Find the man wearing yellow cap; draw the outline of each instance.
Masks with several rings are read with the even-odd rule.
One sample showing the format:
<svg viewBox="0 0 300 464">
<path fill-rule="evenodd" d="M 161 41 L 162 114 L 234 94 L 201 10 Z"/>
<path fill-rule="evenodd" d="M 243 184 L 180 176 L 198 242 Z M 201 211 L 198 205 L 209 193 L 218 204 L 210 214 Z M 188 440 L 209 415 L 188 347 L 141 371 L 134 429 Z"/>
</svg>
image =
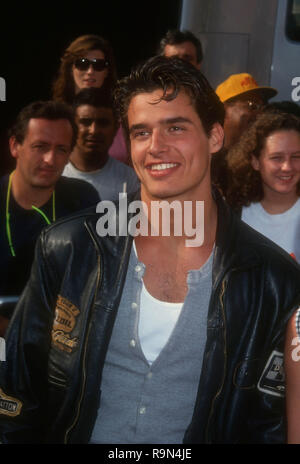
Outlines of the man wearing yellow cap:
<svg viewBox="0 0 300 464">
<path fill-rule="evenodd" d="M 269 100 L 277 94 L 277 90 L 266 86 L 259 86 L 253 77 L 249 73 L 232 74 L 216 88 L 216 92 L 220 99 L 224 104 L 226 112 L 224 124 L 225 139 L 224 146 L 227 149 L 237 142 L 242 133 L 256 117 L 258 113 Z"/>
</svg>

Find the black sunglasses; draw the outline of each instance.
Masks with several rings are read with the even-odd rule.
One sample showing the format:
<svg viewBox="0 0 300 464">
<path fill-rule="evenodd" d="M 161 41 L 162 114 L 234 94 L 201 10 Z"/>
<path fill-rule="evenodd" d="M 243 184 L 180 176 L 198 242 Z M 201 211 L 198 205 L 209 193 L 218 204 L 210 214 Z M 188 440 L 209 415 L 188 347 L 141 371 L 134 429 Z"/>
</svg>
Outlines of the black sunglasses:
<svg viewBox="0 0 300 464">
<path fill-rule="evenodd" d="M 90 60 L 86 58 L 78 58 L 74 63 L 75 68 L 79 70 L 84 71 L 88 70 L 91 65 L 95 71 L 101 71 L 108 67 L 109 63 L 104 59 L 94 59 Z"/>
</svg>

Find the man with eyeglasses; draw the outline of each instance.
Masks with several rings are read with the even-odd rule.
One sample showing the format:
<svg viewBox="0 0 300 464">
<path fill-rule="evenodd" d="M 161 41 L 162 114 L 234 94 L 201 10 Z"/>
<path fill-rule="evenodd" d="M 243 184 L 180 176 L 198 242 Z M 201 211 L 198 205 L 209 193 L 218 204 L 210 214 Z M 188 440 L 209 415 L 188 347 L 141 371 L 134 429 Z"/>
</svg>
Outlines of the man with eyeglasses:
<svg viewBox="0 0 300 464">
<path fill-rule="evenodd" d="M 62 178 L 61 174 L 68 159 L 76 140 L 77 130 L 72 110 L 64 103 L 51 101 L 47 102 L 32 102 L 21 111 L 11 132 L 9 143 L 11 155 L 16 159 L 16 167 L 14 171 L 0 179 L 0 253 L 1 257 L 0 280 L 0 337 L 4 335 L 15 301 L 22 291 L 29 277 L 34 254 L 35 243 L 42 229 L 57 219 L 98 203 L 99 197 L 95 189 L 87 183 L 79 180 Z"/>
<path fill-rule="evenodd" d="M 273 88 L 265 86 L 259 86 L 251 74 L 245 73 L 231 75 L 216 88 L 216 93 L 224 104 L 225 109 L 224 132 L 224 144 L 223 148 L 212 160 L 212 178 L 213 182 L 222 192 L 226 197 L 226 193 L 228 182 L 228 175 L 226 161 L 226 154 L 231 147 L 236 144 L 242 134 L 256 118 L 258 114 L 262 111 L 268 100 L 276 95 L 278 91 Z"/>
<path fill-rule="evenodd" d="M 231 76 L 217 87 L 216 92 L 220 99 L 224 103 L 225 109 L 225 116 L 224 127 L 225 137 L 224 146 L 227 150 L 234 145 L 238 140 L 242 133 L 256 117 L 268 100 L 277 94 L 277 90 L 270 87 L 263 86 L 259 86 L 253 77 L 249 73 L 232 74 Z"/>
</svg>

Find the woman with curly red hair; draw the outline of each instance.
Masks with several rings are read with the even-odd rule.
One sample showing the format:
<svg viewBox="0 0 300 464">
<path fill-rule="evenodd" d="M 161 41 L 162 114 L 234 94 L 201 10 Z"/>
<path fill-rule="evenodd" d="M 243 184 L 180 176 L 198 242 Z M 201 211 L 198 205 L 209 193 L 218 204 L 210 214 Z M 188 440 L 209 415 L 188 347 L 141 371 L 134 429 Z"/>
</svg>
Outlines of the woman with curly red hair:
<svg viewBox="0 0 300 464">
<path fill-rule="evenodd" d="M 242 136 L 239 142 L 228 152 L 227 159 L 230 180 L 226 196 L 227 200 L 233 208 L 240 211 L 242 220 L 272 240 L 288 252 L 300 262 L 300 123 L 300 119 L 292 114 L 282 113 L 275 114 L 266 112 L 260 115 L 247 131 Z"/>
</svg>

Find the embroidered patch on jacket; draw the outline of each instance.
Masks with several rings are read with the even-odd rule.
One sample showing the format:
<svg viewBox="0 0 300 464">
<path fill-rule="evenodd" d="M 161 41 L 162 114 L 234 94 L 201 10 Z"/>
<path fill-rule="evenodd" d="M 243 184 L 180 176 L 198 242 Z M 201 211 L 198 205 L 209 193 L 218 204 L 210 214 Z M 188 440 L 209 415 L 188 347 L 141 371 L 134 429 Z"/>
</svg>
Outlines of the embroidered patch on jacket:
<svg viewBox="0 0 300 464">
<path fill-rule="evenodd" d="M 22 402 L 19 400 L 13 397 L 11 397 L 5 394 L 1 388 L 0 389 L 0 414 L 11 416 L 15 416 L 19 415 L 22 407 Z"/>
<path fill-rule="evenodd" d="M 257 386 L 260 391 L 267 393 L 271 395 L 280 397 L 284 397 L 285 389 L 285 378 L 283 362 L 283 353 L 277 351 L 273 351 L 267 362 L 259 381 Z"/>
<path fill-rule="evenodd" d="M 78 343 L 78 337 L 72 337 L 72 332 L 76 324 L 77 317 L 80 312 L 78 308 L 67 299 L 59 295 L 57 301 L 55 311 L 55 317 L 53 325 L 52 334 L 52 340 L 53 344 L 61 350 L 70 353 L 75 349 Z"/>
</svg>

